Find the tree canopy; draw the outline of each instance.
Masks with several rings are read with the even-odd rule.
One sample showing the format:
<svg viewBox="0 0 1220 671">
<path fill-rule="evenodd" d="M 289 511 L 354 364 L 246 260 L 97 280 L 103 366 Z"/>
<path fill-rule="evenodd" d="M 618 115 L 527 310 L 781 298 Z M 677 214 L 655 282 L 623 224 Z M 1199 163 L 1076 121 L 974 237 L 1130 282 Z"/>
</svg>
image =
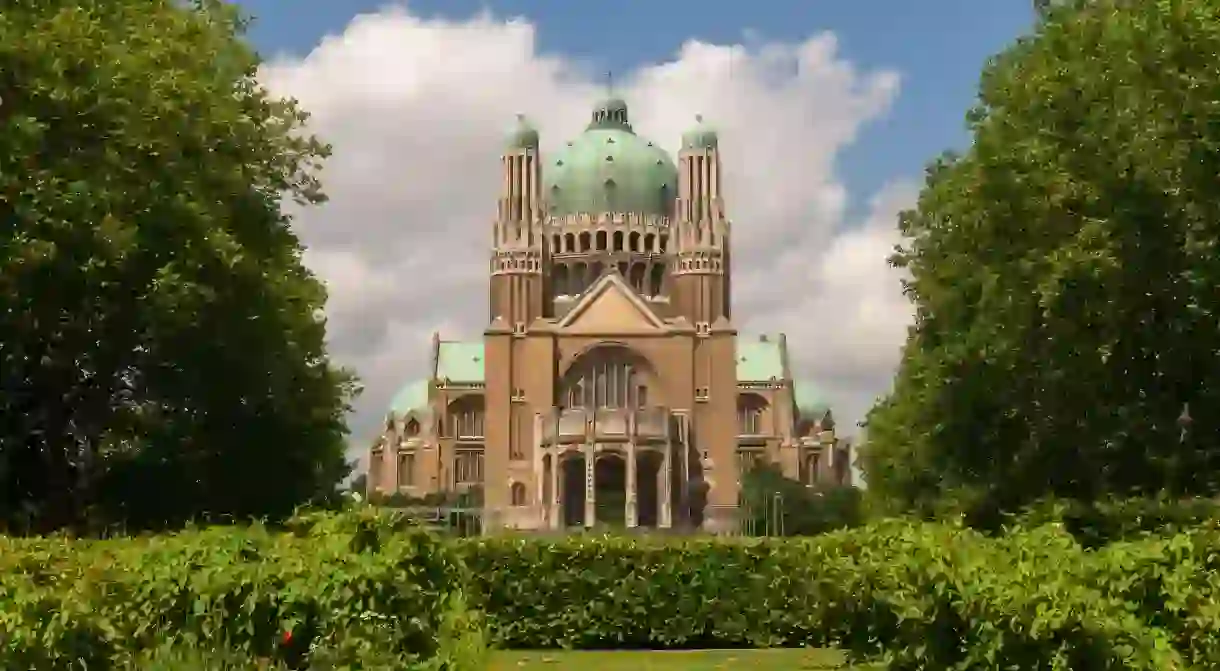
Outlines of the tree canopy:
<svg viewBox="0 0 1220 671">
<path fill-rule="evenodd" d="M 948 508 L 989 519 L 1045 496 L 1082 499 L 1163 492 L 1173 496 L 1215 493 L 1220 455 L 1220 144 L 1220 4 L 1185 0 L 1054 2 L 1032 34 L 994 58 L 982 74 L 977 108 L 968 116 L 974 142 L 964 154 L 944 156 L 931 165 L 916 208 L 902 215 L 899 227 L 908 239 L 893 261 L 911 273 L 907 289 L 917 313 L 892 392 L 867 417 L 869 446 L 861 459 L 871 491 L 902 508 L 932 512 Z"/>
<path fill-rule="evenodd" d="M 79 523 L 88 515 L 142 526 L 175 523 L 198 516 L 278 515 L 333 487 L 347 472 L 343 448 L 352 379 L 330 363 L 325 352 L 324 287 L 301 263 L 301 247 L 282 205 L 288 199 L 307 206 L 324 200 L 314 171 L 328 148 L 302 130 L 305 116 L 294 103 L 271 96 L 255 80 L 258 58 L 241 40 L 244 21 L 220 0 L 185 3 L 171 0 L 10 0 L 0 14 L 0 416 L 0 525 L 44 529 Z"/>
</svg>

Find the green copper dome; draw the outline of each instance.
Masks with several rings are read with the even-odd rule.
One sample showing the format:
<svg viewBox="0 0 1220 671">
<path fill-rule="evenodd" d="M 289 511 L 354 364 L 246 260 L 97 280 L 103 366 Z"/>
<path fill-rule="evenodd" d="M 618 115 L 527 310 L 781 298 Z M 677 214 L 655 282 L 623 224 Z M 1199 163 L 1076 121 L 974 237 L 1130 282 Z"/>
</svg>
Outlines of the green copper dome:
<svg viewBox="0 0 1220 671">
<path fill-rule="evenodd" d="M 716 149 L 718 146 L 718 136 L 715 130 L 706 124 L 705 124 L 701 115 L 696 115 L 696 126 L 683 134 L 682 139 L 682 148 L 685 150 L 705 150 Z"/>
<path fill-rule="evenodd" d="M 793 383 L 795 403 L 802 416 L 807 419 L 819 419 L 830 410 L 830 406 L 817 385 L 807 380 L 797 380 Z"/>
<path fill-rule="evenodd" d="M 509 135 L 508 144 L 510 149 L 537 149 L 539 142 L 539 136 L 538 132 L 528 121 L 524 115 L 519 114 L 517 117 L 517 124 Z"/>
<path fill-rule="evenodd" d="M 559 151 L 545 158 L 543 181 L 550 214 L 561 215 L 582 213 L 595 214 L 611 212 L 669 215 L 677 189 L 677 169 L 669 155 L 653 143 L 635 134 L 629 122 L 627 106 L 621 99 L 611 98 L 595 106 L 590 124 L 583 133 Z"/>
</svg>

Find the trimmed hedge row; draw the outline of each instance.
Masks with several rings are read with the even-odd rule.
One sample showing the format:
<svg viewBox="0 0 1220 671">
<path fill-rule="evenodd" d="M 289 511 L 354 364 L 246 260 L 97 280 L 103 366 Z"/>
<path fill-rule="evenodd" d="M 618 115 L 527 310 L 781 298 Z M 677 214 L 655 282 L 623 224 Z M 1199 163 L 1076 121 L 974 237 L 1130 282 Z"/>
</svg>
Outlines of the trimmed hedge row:
<svg viewBox="0 0 1220 671">
<path fill-rule="evenodd" d="M 215 528 L 157 537 L 86 542 L 63 539 L 17 540 L 0 537 L 0 669 L 126 669 L 136 665 L 148 651 L 165 645 L 226 650 L 239 655 L 300 668 L 307 662 L 326 668 L 401 669 L 481 669 L 469 655 L 482 650 L 481 628 L 465 611 L 462 590 L 468 576 L 452 545 L 421 531 L 392 530 L 372 512 L 338 518 L 316 517 L 299 520 L 289 534 L 259 528 Z"/>
<path fill-rule="evenodd" d="M 1059 525 L 1046 525 L 994 539 L 955 526 L 890 522 L 809 539 L 684 539 L 608 537 L 443 539 L 404 527 L 400 516 L 367 511 L 299 519 L 284 533 L 258 528 L 217 528 L 160 537 L 92 542 L 0 539 L 0 669 L 140 668 L 149 651 L 163 646 L 228 650 L 238 658 L 261 658 L 288 668 L 445 669 L 460 671 L 482 668 L 486 628 L 497 645 L 520 648 L 838 646 L 860 659 L 881 659 L 895 668 L 1220 669 L 1220 531 L 1212 524 L 1087 550 Z"/>
<path fill-rule="evenodd" d="M 672 540 L 574 538 L 555 540 L 496 538 L 464 541 L 461 546 L 476 585 L 474 593 L 499 646 L 519 648 L 839 646 L 860 659 L 881 657 L 896 669 L 959 668 L 1141 669 L 1220 668 L 1220 531 L 1200 528 L 1169 537 L 1118 543 L 1096 552 L 1083 549 L 1061 526 L 1049 525 L 995 540 L 964 529 L 938 525 L 890 522 L 810 539 L 716 540 L 712 539 Z"/>
</svg>

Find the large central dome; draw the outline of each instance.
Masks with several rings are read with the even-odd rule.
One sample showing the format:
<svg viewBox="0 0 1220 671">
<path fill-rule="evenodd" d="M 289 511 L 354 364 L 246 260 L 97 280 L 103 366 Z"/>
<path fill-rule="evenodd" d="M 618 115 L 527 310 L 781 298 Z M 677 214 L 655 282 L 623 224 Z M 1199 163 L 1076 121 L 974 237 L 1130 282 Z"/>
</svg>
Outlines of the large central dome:
<svg viewBox="0 0 1220 671">
<path fill-rule="evenodd" d="M 632 213 L 654 215 L 670 215 L 676 194 L 678 173 L 673 161 L 664 150 L 634 133 L 628 119 L 626 103 L 618 99 L 607 99 L 594 108 L 591 122 L 583 133 L 549 158 L 544 168 L 543 180 L 549 211 L 552 215 L 618 213 Z"/>
</svg>

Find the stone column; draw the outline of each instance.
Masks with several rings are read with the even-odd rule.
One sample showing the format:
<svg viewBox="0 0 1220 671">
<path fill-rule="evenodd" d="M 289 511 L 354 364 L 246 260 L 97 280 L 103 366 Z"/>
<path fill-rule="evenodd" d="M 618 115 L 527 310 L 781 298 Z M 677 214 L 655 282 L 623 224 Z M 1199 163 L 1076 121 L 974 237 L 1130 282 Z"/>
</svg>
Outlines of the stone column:
<svg viewBox="0 0 1220 671">
<path fill-rule="evenodd" d="M 540 527 L 547 527 L 549 501 L 546 502 L 544 481 L 546 477 L 544 466 L 544 452 L 542 448 L 541 435 L 543 423 L 541 413 L 535 413 L 533 424 L 533 443 L 531 447 L 531 457 L 533 461 L 533 465 L 535 492 L 530 508 L 537 511 L 533 518 Z"/>
<path fill-rule="evenodd" d="M 586 528 L 592 527 L 596 521 L 596 502 L 595 473 L 596 451 L 594 443 L 587 443 L 584 448 L 585 458 L 585 485 L 586 489 L 584 523 Z"/>
<path fill-rule="evenodd" d="M 673 463 L 672 454 L 675 447 L 671 444 L 667 444 L 663 456 L 662 464 L 657 476 L 659 480 L 657 488 L 660 507 L 658 524 L 659 528 L 672 528 L 672 498 L 670 494 L 671 472 Z"/>
<path fill-rule="evenodd" d="M 552 453 L 551 460 L 551 471 L 549 476 L 551 483 L 551 499 L 548 503 L 549 515 L 549 527 L 552 529 L 557 529 L 561 527 L 560 508 L 561 496 L 560 487 L 561 479 L 560 475 L 561 471 L 561 452 L 556 441 L 551 449 Z"/>
<path fill-rule="evenodd" d="M 626 466 L 625 521 L 627 528 L 634 528 L 638 526 L 637 505 L 637 452 L 635 443 L 630 441 L 627 445 Z"/>
</svg>

